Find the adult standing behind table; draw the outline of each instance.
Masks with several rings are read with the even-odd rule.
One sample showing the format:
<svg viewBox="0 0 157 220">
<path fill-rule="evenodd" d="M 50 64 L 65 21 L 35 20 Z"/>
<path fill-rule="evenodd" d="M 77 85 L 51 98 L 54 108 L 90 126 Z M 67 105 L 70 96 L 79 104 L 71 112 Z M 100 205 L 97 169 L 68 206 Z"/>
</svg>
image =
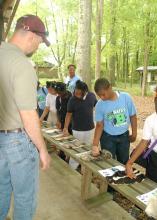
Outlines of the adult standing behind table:
<svg viewBox="0 0 157 220">
<path fill-rule="evenodd" d="M 76 66 L 74 64 L 70 64 L 68 67 L 69 75 L 66 77 L 65 82 L 65 83 L 67 86 L 68 91 L 70 91 L 73 95 L 73 93 L 75 89 L 76 83 L 79 79 L 80 81 L 80 77 L 76 75 L 75 70 L 76 70 Z"/>
<path fill-rule="evenodd" d="M 39 118 L 36 111 L 37 107 L 36 96 L 37 98 L 37 78 L 34 69 L 26 56 L 33 53 L 37 50 L 40 43 L 45 42 L 48 46 L 49 44 L 46 38 L 45 26 L 38 16 L 30 15 L 25 15 L 17 20 L 15 30 L 9 42 L 3 42 L 0 47 L 0 98 L 1 102 L 0 109 L 0 219 L 5 220 L 10 206 L 10 202 L 12 191 L 14 196 L 14 220 L 32 220 L 35 211 L 36 205 L 38 186 L 39 157 L 44 170 L 48 168 L 50 163 L 50 158 L 47 151 L 44 140 L 42 136 Z"/>
</svg>

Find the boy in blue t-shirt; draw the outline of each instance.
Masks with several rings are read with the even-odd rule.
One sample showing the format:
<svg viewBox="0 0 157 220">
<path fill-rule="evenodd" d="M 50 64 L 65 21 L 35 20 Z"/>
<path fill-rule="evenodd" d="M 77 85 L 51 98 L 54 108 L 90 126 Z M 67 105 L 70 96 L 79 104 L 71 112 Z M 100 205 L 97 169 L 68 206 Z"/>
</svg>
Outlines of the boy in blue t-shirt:
<svg viewBox="0 0 157 220">
<path fill-rule="evenodd" d="M 137 123 L 136 110 L 133 101 L 128 93 L 120 92 L 113 91 L 110 82 L 104 78 L 99 78 L 95 83 L 95 88 L 94 86 L 95 91 L 100 98 L 96 106 L 96 113 L 95 115 L 96 125 L 92 151 L 94 156 L 99 156 L 99 149 L 98 145 L 100 140 L 101 148 L 106 149 L 112 153 L 113 158 L 117 158 L 118 161 L 125 164 L 129 158 L 129 154 L 130 142 L 134 142 L 136 140 L 137 132 Z M 128 129 L 131 124 L 132 133 L 130 136 Z"/>
</svg>

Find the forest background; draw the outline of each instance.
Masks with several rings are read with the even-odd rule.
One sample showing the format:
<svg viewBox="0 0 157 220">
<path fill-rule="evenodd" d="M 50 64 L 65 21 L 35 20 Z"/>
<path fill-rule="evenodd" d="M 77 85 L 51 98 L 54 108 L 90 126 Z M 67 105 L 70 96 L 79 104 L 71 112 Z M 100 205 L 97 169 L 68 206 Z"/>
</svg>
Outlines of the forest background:
<svg viewBox="0 0 157 220">
<path fill-rule="evenodd" d="M 25 14 L 35 14 L 42 18 L 45 23 L 49 33 L 49 39 L 51 43 L 51 47 L 47 48 L 43 44 L 38 51 L 32 58 L 37 66 L 47 66 L 51 63 L 51 71 L 58 74 L 53 76 L 41 71 L 37 72 L 42 84 L 48 79 L 57 78 L 57 80 L 63 80 L 68 73 L 67 66 L 72 63 L 77 65 L 77 75 L 78 73 L 91 89 L 96 78 L 102 77 L 106 77 L 111 81 L 113 86 L 121 90 L 128 91 L 133 94 L 145 96 L 150 94 L 151 92 L 147 82 L 147 66 L 157 66 L 157 2 L 153 0 L 79 0 L 22 0 L 16 15 L 17 18 Z M 143 77 L 141 81 L 141 73 L 135 70 L 140 66 L 144 66 Z"/>
</svg>

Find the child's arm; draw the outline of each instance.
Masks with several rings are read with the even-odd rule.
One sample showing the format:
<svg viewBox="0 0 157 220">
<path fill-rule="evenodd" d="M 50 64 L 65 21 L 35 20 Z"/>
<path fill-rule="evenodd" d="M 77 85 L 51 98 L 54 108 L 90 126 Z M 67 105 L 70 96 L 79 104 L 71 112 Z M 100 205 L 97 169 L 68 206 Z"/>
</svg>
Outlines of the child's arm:
<svg viewBox="0 0 157 220">
<path fill-rule="evenodd" d="M 92 152 L 93 156 L 98 156 L 100 154 L 99 149 L 99 145 L 98 147 L 100 139 L 102 134 L 104 125 L 103 126 L 103 121 L 101 122 L 97 122 L 96 125 L 94 136 L 93 143 Z"/>
<path fill-rule="evenodd" d="M 137 134 L 137 116 L 135 115 L 131 116 L 130 115 L 130 119 L 131 125 L 132 133 L 129 138 L 130 138 L 130 142 L 134 142 L 136 140 Z"/>
<path fill-rule="evenodd" d="M 50 112 L 49 107 L 45 107 L 44 111 L 41 116 L 40 118 L 40 122 L 42 122 L 49 112 L 49 110 Z"/>
<path fill-rule="evenodd" d="M 138 144 L 131 157 L 128 161 L 126 165 L 126 173 L 128 177 L 133 178 L 134 178 L 133 170 L 132 166 L 133 164 L 136 160 L 148 146 L 149 144 L 149 140 L 146 140 L 142 139 L 139 144 Z"/>
<path fill-rule="evenodd" d="M 72 115 L 72 113 L 68 112 L 67 112 L 65 120 L 64 127 L 63 131 L 64 135 L 68 135 L 69 133 L 68 132 L 68 128 L 71 121 Z"/>
</svg>

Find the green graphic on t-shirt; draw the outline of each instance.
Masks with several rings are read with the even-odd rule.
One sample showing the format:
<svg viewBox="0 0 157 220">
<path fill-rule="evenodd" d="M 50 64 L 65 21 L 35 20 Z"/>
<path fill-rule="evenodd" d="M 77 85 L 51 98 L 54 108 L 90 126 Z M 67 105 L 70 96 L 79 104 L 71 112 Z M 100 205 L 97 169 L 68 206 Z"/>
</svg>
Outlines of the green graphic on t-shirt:
<svg viewBox="0 0 157 220">
<path fill-rule="evenodd" d="M 113 126 L 115 127 L 119 127 L 124 125 L 127 124 L 127 120 L 126 120 L 127 118 L 125 114 L 125 109 L 117 109 L 119 110 L 115 110 L 107 114 L 107 118 L 111 123 L 112 121 Z"/>
<path fill-rule="evenodd" d="M 38 96 L 38 102 L 42 102 L 45 101 L 45 97 L 43 96 Z"/>
</svg>

